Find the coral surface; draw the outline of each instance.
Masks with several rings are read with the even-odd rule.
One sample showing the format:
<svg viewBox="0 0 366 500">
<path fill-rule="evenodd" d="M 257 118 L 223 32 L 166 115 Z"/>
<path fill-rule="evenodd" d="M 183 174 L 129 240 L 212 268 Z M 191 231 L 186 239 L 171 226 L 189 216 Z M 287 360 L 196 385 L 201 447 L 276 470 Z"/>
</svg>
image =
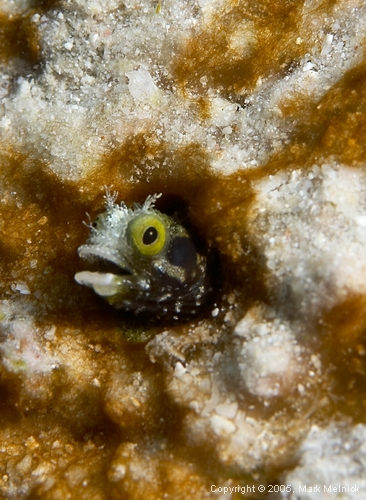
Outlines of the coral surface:
<svg viewBox="0 0 366 500">
<path fill-rule="evenodd" d="M 366 363 L 366 58 L 365 53 L 366 3 L 359 0 L 0 0 L 0 408 L 0 497 L 6 499 L 124 500 L 261 498 L 301 500 L 323 498 L 366 499 Z M 88 238 L 88 226 L 104 208 L 106 187 L 128 205 L 143 202 L 149 194 L 162 193 L 156 208 L 169 215 L 176 214 L 218 260 L 212 270 L 217 286 L 214 302 L 197 317 L 185 322 L 155 323 L 116 311 L 73 278 L 85 268 L 76 251 Z"/>
</svg>

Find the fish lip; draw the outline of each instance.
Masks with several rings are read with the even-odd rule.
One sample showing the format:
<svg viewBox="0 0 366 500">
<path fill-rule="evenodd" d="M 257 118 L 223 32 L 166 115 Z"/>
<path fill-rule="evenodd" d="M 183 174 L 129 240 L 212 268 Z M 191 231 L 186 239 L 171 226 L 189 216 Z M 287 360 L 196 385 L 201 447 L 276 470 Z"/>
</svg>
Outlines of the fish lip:
<svg viewBox="0 0 366 500">
<path fill-rule="evenodd" d="M 82 271 L 75 274 L 74 278 L 77 283 L 81 285 L 85 285 L 93 289 L 97 294 L 106 299 L 115 296 L 121 289 L 121 285 L 123 285 L 123 277 L 115 275 L 111 273 L 102 273 L 86 271 Z"/>
<path fill-rule="evenodd" d="M 121 256 L 106 248 L 97 247 L 92 245 L 82 245 L 78 250 L 79 256 L 83 259 L 92 262 L 98 263 L 98 261 L 105 262 L 113 264 L 119 268 L 119 273 L 111 273 L 107 271 L 105 273 L 101 272 L 98 274 L 107 274 L 124 275 L 133 274 L 133 270 Z"/>
</svg>

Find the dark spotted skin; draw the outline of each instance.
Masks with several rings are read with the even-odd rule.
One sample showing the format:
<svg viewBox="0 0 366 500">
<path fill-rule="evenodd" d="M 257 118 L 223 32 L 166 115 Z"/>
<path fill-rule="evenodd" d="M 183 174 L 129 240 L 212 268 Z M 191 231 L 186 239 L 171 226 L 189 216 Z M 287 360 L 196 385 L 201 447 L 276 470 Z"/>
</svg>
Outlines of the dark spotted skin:
<svg viewBox="0 0 366 500">
<path fill-rule="evenodd" d="M 110 301 L 116 308 L 132 311 L 138 314 L 155 314 L 157 318 L 175 317 L 181 319 L 196 315 L 201 308 L 207 301 L 208 293 L 211 289 L 205 271 L 206 260 L 199 255 L 193 242 L 187 237 L 176 236 L 172 241 L 167 253 L 167 261 L 164 266 L 158 261 L 150 268 L 150 287 L 148 291 L 137 288 L 133 300 L 123 300 L 117 304 Z M 196 278 L 198 273 L 200 277 L 205 274 L 205 281 Z"/>
</svg>

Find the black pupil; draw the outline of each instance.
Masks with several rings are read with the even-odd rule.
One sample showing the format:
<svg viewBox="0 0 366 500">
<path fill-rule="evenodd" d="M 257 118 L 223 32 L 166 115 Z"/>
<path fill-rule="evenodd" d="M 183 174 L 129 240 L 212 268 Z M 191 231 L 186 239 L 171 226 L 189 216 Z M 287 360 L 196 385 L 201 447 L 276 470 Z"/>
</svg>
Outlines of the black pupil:
<svg viewBox="0 0 366 500">
<path fill-rule="evenodd" d="M 154 243 L 157 240 L 158 236 L 158 232 L 156 228 L 151 226 L 145 230 L 142 240 L 145 246 L 146 245 L 150 245 Z"/>
</svg>

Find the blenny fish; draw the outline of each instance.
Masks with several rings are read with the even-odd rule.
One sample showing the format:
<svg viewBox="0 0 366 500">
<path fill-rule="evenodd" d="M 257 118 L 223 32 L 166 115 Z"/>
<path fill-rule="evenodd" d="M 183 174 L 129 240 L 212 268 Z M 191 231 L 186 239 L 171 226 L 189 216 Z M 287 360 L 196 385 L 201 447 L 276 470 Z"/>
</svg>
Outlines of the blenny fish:
<svg viewBox="0 0 366 500">
<path fill-rule="evenodd" d="M 87 242 L 78 249 L 79 256 L 90 264 L 89 270 L 78 272 L 74 279 L 80 284 L 88 286 L 115 308 L 160 319 L 168 317 L 177 319 L 195 316 L 209 300 L 212 290 L 207 267 L 207 256 L 199 251 L 190 234 L 175 218 L 162 213 L 155 208 L 155 202 L 162 195 L 156 194 L 148 197 L 142 205 L 134 203 L 133 208 L 128 208 L 125 203 L 115 204 L 117 194 L 106 194 L 106 211 L 99 215 L 91 228 L 91 234 Z"/>
</svg>

